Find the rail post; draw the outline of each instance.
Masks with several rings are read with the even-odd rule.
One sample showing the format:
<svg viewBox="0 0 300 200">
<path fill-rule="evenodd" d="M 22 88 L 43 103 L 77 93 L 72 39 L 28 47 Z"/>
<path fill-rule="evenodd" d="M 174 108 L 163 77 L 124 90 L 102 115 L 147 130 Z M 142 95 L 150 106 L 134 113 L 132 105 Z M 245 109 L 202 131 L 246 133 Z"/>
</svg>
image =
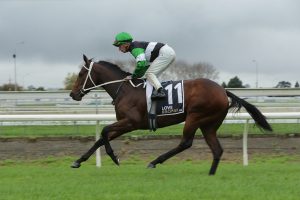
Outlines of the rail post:
<svg viewBox="0 0 300 200">
<path fill-rule="evenodd" d="M 101 157 L 100 146 L 96 151 L 96 167 L 100 167 L 102 166 L 101 161 Z M 100 124 L 98 119 L 96 122 L 96 133 L 95 138 L 97 142 L 100 138 Z"/>
<path fill-rule="evenodd" d="M 246 119 L 246 122 L 244 126 L 243 139 L 243 164 L 244 166 L 248 166 L 248 153 L 247 149 L 248 149 L 247 145 L 248 143 L 247 141 L 248 137 L 249 123 L 249 119 Z"/>
<path fill-rule="evenodd" d="M 96 151 L 96 167 L 99 167 L 100 168 L 102 164 L 101 163 L 101 157 L 100 146 Z M 96 132 L 95 137 L 96 143 L 100 138 L 100 122 L 98 119 L 96 122 Z M 96 92 L 94 96 L 95 97 L 96 105 L 96 114 L 99 114 L 99 105 L 98 107 L 99 101 L 98 103 L 99 99 L 99 97 Z"/>
</svg>

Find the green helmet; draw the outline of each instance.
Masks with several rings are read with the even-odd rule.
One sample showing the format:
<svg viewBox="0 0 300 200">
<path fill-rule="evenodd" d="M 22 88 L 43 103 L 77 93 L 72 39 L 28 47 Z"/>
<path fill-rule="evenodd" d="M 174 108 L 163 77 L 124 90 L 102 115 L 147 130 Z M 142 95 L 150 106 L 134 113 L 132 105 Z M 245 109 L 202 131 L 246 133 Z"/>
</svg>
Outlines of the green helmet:
<svg viewBox="0 0 300 200">
<path fill-rule="evenodd" d="M 119 46 L 128 42 L 132 42 L 133 40 L 132 36 L 128 33 L 124 32 L 120 32 L 122 33 L 117 34 L 115 38 L 115 40 L 113 44 L 113 45 L 118 47 Z"/>
</svg>

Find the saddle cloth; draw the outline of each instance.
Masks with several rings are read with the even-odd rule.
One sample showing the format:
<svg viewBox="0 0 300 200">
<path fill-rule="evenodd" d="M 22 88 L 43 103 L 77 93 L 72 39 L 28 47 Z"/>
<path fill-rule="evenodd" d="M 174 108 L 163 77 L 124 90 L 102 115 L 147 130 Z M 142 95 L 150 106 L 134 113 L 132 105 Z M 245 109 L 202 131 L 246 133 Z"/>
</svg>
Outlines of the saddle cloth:
<svg viewBox="0 0 300 200">
<path fill-rule="evenodd" d="M 156 115 L 158 116 L 171 115 L 179 114 L 184 112 L 184 93 L 183 80 L 179 80 L 181 81 L 169 81 L 163 82 L 161 83 L 162 87 L 166 90 L 166 93 L 167 97 L 163 99 L 155 100 L 157 102 L 156 109 Z M 152 93 L 154 90 L 153 86 L 147 81 L 146 82 L 146 91 L 147 109 L 149 114 L 149 110 L 150 112 L 152 102 L 151 97 Z"/>
</svg>

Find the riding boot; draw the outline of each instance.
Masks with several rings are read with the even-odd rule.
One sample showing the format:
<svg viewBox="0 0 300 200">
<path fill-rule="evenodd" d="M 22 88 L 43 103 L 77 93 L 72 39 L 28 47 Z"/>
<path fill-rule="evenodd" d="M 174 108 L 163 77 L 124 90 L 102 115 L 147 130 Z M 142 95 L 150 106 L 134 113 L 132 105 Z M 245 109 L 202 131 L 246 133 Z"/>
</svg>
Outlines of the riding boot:
<svg viewBox="0 0 300 200">
<path fill-rule="evenodd" d="M 166 97 L 166 94 L 163 88 L 161 87 L 156 91 L 154 91 L 151 97 L 153 99 L 161 99 Z"/>
</svg>

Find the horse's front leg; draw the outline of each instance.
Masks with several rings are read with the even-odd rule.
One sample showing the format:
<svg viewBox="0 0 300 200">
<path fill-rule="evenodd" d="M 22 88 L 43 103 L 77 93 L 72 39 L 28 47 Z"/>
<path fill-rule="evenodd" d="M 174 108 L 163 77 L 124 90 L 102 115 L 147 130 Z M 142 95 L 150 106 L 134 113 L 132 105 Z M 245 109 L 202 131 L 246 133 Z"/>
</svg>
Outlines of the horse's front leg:
<svg viewBox="0 0 300 200">
<path fill-rule="evenodd" d="M 91 148 L 77 160 L 70 166 L 73 168 L 79 168 L 81 165 L 81 163 L 89 159 L 89 158 L 98 148 L 104 144 L 103 138 L 99 138 L 101 139 L 97 140 Z"/>
<path fill-rule="evenodd" d="M 107 127 L 103 128 L 102 133 L 101 133 L 105 147 L 106 153 L 109 155 L 116 165 L 119 165 L 119 160 L 115 154 L 114 153 L 109 141 L 108 136 L 109 132 L 111 131 L 111 127 L 109 126 L 105 126 Z"/>
<path fill-rule="evenodd" d="M 125 133 L 127 133 L 136 129 L 133 125 L 132 121 L 130 119 L 126 118 L 107 126 L 103 128 L 101 135 L 102 135 L 103 140 L 106 152 L 111 158 L 114 162 L 115 164 L 119 165 L 119 160 L 115 154 L 114 153 L 109 141 L 115 138 L 110 138 L 109 136 L 111 132 L 116 132 L 116 133 L 118 136 L 117 137 Z"/>
<path fill-rule="evenodd" d="M 73 168 L 79 168 L 81 165 L 81 163 L 89 159 L 89 158 L 100 146 L 105 145 L 106 152 L 107 152 L 117 165 L 117 163 L 114 161 L 118 161 L 116 157 L 113 153 L 113 151 L 110 145 L 109 141 L 114 139 L 125 133 L 129 132 L 135 129 L 131 126 L 128 120 L 121 120 L 117 122 L 104 128 L 103 129 L 101 134 L 102 136 L 99 140 L 95 142 L 93 146 L 84 154 L 70 166 Z"/>
</svg>

